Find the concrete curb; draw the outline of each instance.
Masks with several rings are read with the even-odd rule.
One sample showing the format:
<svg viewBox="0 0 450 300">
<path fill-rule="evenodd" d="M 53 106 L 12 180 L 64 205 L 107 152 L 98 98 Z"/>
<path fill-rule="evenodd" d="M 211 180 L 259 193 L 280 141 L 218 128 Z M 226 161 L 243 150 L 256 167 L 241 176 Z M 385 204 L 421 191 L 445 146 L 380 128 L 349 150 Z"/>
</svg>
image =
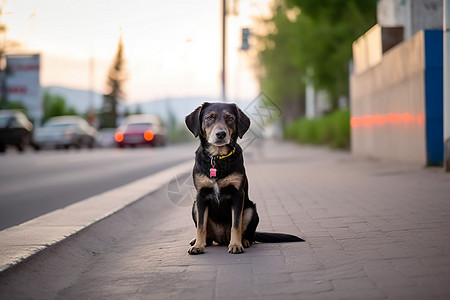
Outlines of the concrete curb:
<svg viewBox="0 0 450 300">
<path fill-rule="evenodd" d="M 155 191 L 167 184 L 173 177 L 180 174 L 189 172 L 193 165 L 192 160 L 175 166 L 155 174 L 117 188 L 86 199 L 61 209 L 54 211 L 13 227 L 0 231 L 0 273 L 28 259 L 43 250 L 53 246 L 89 226 L 113 214 L 134 202 Z"/>
</svg>

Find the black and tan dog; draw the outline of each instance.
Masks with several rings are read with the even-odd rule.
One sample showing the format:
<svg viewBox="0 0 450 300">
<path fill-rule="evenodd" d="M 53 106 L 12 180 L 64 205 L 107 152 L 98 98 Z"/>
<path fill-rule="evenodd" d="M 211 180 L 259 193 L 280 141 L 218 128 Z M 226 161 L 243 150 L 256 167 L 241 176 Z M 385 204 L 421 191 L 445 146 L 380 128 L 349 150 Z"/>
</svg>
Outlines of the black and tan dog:
<svg viewBox="0 0 450 300">
<path fill-rule="evenodd" d="M 195 137 L 200 137 L 201 144 L 196 152 L 193 179 L 197 193 L 197 197 L 192 209 L 192 215 L 197 231 L 196 238 L 191 241 L 192 247 L 188 249 L 189 254 L 202 254 L 205 248 L 215 242 L 221 245 L 228 245 L 228 252 L 236 254 L 241 253 L 254 242 L 291 242 L 303 240 L 295 236 L 284 234 L 256 232 L 259 219 L 255 204 L 248 198 L 248 183 L 244 166 L 242 149 L 236 142 L 238 137 L 242 138 L 249 128 L 250 120 L 235 104 L 223 103 L 205 103 L 186 117 L 186 125 Z"/>
</svg>

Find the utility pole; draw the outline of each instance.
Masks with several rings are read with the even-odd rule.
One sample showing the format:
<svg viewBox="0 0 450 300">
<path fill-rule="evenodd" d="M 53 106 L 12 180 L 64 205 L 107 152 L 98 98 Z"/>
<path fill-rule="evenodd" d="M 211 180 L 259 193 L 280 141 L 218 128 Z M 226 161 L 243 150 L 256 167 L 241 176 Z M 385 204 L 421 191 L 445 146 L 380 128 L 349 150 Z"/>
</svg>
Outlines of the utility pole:
<svg viewBox="0 0 450 300">
<path fill-rule="evenodd" d="M 444 135 L 444 168 L 446 172 L 450 172 L 450 0 L 444 0 L 443 6 L 444 8 L 444 29 L 443 27 L 444 35 L 444 47 L 443 51 L 444 61 L 444 93 L 443 102 L 444 113 L 443 117 Z"/>
<path fill-rule="evenodd" d="M 222 101 L 226 102 L 227 101 L 226 96 L 226 16 L 227 12 L 226 11 L 226 0 L 222 0 L 222 70 L 221 75 L 222 91 L 221 95 Z"/>
<path fill-rule="evenodd" d="M 88 77 L 89 83 L 88 81 L 89 91 L 89 108 L 92 109 L 94 105 L 94 86 L 95 88 L 94 81 L 95 64 L 94 57 L 94 56 L 91 52 L 91 55 L 89 59 L 89 72 Z"/>
<path fill-rule="evenodd" d="M 6 32 L 7 28 L 5 24 L 0 24 L 0 31 L 3 35 L 3 42 L 0 48 L 0 97 L 2 101 L 2 107 L 0 107 L 0 109 L 7 109 L 8 105 L 8 93 L 6 83 L 7 72 L 6 57 Z M 1 14 L 1 8 L 0 10 L 0 16 Z"/>
</svg>

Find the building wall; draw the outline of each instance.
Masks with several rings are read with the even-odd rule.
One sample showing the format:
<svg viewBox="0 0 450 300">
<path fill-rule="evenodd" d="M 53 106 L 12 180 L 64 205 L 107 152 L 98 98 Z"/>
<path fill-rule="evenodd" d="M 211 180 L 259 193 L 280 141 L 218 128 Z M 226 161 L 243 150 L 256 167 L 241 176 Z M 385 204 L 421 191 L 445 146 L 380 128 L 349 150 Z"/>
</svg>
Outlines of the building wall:
<svg viewBox="0 0 450 300">
<path fill-rule="evenodd" d="M 418 163 L 422 165 L 439 163 L 439 143 L 434 137 L 439 135 L 439 126 L 442 126 L 442 115 L 439 121 L 439 108 L 442 113 L 442 94 L 430 94 L 431 91 L 442 91 L 442 60 L 440 64 L 440 80 L 430 78 L 430 73 L 439 76 L 439 62 L 430 61 L 430 58 L 442 57 L 442 31 L 421 31 L 410 39 L 395 47 L 386 53 L 378 64 L 360 73 L 352 74 L 350 82 L 351 112 L 351 146 L 353 155 L 383 159 Z M 439 46 L 433 48 L 428 45 L 435 45 L 440 36 L 441 51 L 439 55 Z M 433 109 L 427 108 L 427 103 L 434 103 Z M 431 155 L 434 150 L 437 154 Z M 427 132 L 432 126 L 433 130 Z"/>
<path fill-rule="evenodd" d="M 353 57 L 353 72 L 357 74 L 364 72 L 368 69 L 373 67 L 381 62 L 383 54 L 382 49 L 382 33 L 381 29 L 382 27 L 376 24 L 362 36 L 357 39 L 352 45 Z"/>
<path fill-rule="evenodd" d="M 443 0 L 407 0 L 406 21 L 404 35 L 405 40 L 410 38 L 418 32 L 423 29 L 443 29 Z"/>
<path fill-rule="evenodd" d="M 377 3 L 377 23 L 382 27 L 395 27 L 399 26 L 404 27 L 404 40 L 407 40 L 418 32 L 423 29 L 442 29 L 443 25 L 443 0 L 379 0 Z"/>
</svg>

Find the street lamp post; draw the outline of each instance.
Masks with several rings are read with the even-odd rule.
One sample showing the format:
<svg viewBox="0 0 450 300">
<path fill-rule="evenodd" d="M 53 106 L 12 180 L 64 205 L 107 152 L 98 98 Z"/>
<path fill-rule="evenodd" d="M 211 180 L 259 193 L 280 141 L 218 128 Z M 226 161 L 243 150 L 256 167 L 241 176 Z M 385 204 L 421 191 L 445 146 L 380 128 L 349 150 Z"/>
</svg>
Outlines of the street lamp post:
<svg viewBox="0 0 450 300">
<path fill-rule="evenodd" d="M 222 101 L 226 102 L 226 12 L 226 0 L 222 0 L 222 63 L 221 82 L 222 84 L 221 89 L 222 87 L 221 95 Z"/>
</svg>

